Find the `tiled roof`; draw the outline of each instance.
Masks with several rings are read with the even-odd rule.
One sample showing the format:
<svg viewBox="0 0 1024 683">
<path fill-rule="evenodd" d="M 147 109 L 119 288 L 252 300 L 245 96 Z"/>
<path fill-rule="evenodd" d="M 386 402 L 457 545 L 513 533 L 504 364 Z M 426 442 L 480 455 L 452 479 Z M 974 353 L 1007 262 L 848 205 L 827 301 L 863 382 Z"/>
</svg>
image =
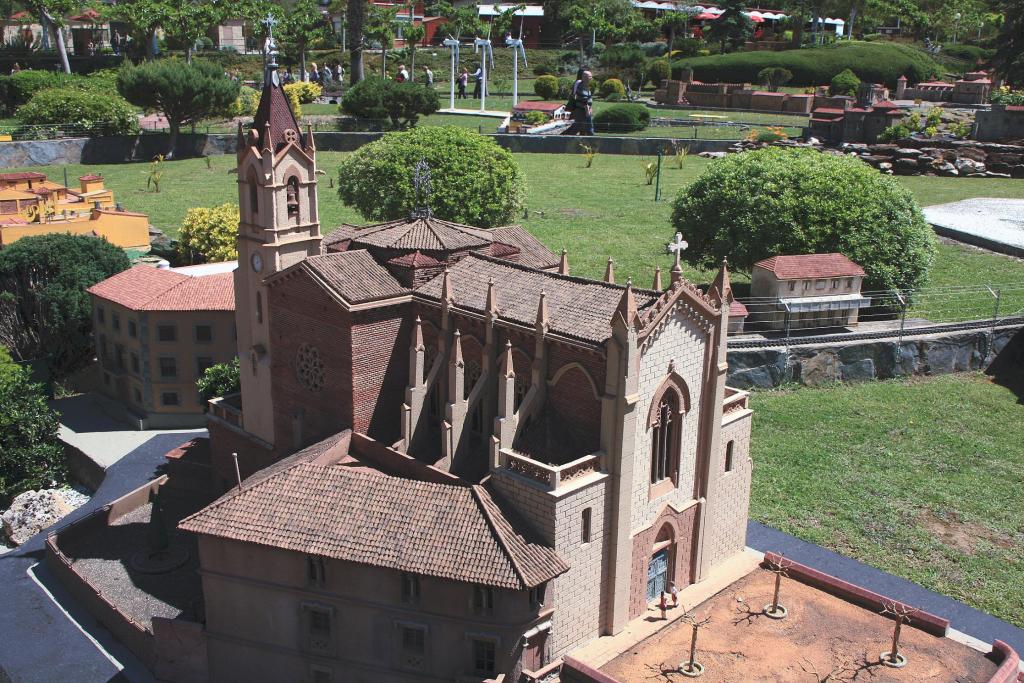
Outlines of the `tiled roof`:
<svg viewBox="0 0 1024 683">
<path fill-rule="evenodd" d="M 738 300 L 733 300 L 730 305 L 729 314 L 730 317 L 737 316 L 746 316 L 748 313 L 748 309 L 743 303 Z"/>
<path fill-rule="evenodd" d="M 354 244 L 386 248 L 416 250 L 436 252 L 469 249 L 491 244 L 492 238 L 488 230 L 463 225 L 431 217 L 429 218 L 406 218 L 370 226 L 347 233 Z"/>
<path fill-rule="evenodd" d="M 514 110 L 523 111 L 539 111 L 552 113 L 565 106 L 565 104 L 560 102 L 528 101 L 523 101 L 515 105 Z"/>
<path fill-rule="evenodd" d="M 500 318 L 533 327 L 536 321 L 540 292 L 545 291 L 551 331 L 569 337 L 600 344 L 611 335 L 611 321 L 623 294 L 624 286 L 547 272 L 479 255 L 474 252 L 449 268 L 453 299 L 456 306 L 483 312 L 486 308 L 486 297 L 489 279 L 493 279 Z M 443 274 L 433 278 L 416 290 L 417 294 L 440 301 Z M 657 300 L 656 293 L 634 289 L 638 310 L 642 313 Z"/>
<path fill-rule="evenodd" d="M 95 174 L 89 174 L 78 177 L 80 181 L 86 181 L 86 182 L 90 181 L 103 180 L 102 176 Z"/>
<path fill-rule="evenodd" d="M 777 278 L 785 280 L 792 279 L 827 277 L 857 276 L 865 274 L 864 269 L 841 253 L 829 253 L 827 254 L 790 255 L 777 256 L 754 263 L 754 268 L 760 268 L 773 272 Z"/>
<path fill-rule="evenodd" d="M 846 110 L 838 108 L 823 107 L 819 107 L 814 109 L 812 113 L 817 114 L 817 113 L 834 114 L 843 114 Z"/>
<path fill-rule="evenodd" d="M 543 269 L 555 267 L 559 265 L 560 258 L 540 242 L 535 236 L 519 225 L 513 225 L 491 229 L 491 233 L 495 241 L 516 247 L 520 252 L 518 263 L 535 268 Z"/>
<path fill-rule="evenodd" d="M 39 180 L 46 180 L 46 174 L 35 172 L 13 172 L 11 173 L 0 173 L 0 182 L 8 181 Z"/>
<path fill-rule="evenodd" d="M 312 462 L 337 444 L 337 435 L 274 465 L 271 472 L 262 471 L 244 482 L 241 490 L 234 490 L 181 522 L 179 528 L 192 532 L 357 563 L 453 580 L 519 590 L 539 585 L 566 571 L 569 567 L 551 548 L 531 542 L 515 530 L 485 487 L 434 483 L 394 477 L 372 470 Z"/>
<path fill-rule="evenodd" d="M 234 298 L 233 275 L 228 273 L 199 277 L 191 277 L 165 269 L 139 265 L 128 269 L 96 284 L 87 290 L 91 294 L 134 310 L 175 311 L 200 310 L 235 310 Z"/>
<path fill-rule="evenodd" d="M 389 272 L 375 261 L 367 251 L 360 249 L 351 251 L 314 256 L 303 260 L 298 266 L 306 268 L 320 279 L 336 293 L 352 304 L 395 296 L 408 292 Z"/>
<path fill-rule="evenodd" d="M 425 254 L 417 250 L 413 252 L 404 254 L 388 261 L 388 264 L 412 269 L 426 267 L 434 267 L 443 265 L 442 261 Z"/>
<path fill-rule="evenodd" d="M 267 78 L 265 83 L 254 119 L 253 128 L 259 136 L 258 141 L 260 149 L 267 148 L 276 153 L 285 143 L 285 131 L 292 129 L 298 136 L 296 142 L 300 145 L 304 144 L 304 136 L 284 93 L 282 87 L 273 83 L 273 79 Z M 264 140 L 266 123 L 270 124 L 270 141 Z"/>
</svg>

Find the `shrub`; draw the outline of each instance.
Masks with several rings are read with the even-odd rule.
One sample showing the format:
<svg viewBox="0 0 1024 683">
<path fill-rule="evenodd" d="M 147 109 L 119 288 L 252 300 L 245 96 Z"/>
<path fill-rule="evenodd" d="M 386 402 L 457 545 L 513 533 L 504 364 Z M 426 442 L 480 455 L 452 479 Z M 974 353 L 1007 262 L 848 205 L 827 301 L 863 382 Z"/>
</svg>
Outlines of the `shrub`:
<svg viewBox="0 0 1024 683">
<path fill-rule="evenodd" d="M 886 84 L 893 89 L 899 77 L 905 73 L 910 82 L 926 81 L 940 73 L 940 66 L 921 50 L 896 43 L 869 43 L 853 41 L 842 41 L 834 45 L 781 51 L 755 51 L 681 59 L 673 62 L 673 74 L 677 74 L 684 67 L 693 67 L 697 78 L 705 82 L 729 82 L 733 83 L 756 82 L 758 72 L 767 67 L 781 67 L 793 72 L 792 86 L 813 86 L 829 82 L 832 76 L 847 68 L 854 70 L 864 80 Z"/>
<path fill-rule="evenodd" d="M 792 79 L 793 75 L 789 70 L 779 67 L 768 67 L 758 72 L 758 82 L 768 87 L 771 92 L 777 92 L 779 88 L 787 83 Z"/>
<path fill-rule="evenodd" d="M 202 375 L 195 383 L 200 397 L 204 404 L 211 399 L 240 391 L 240 380 L 239 375 L 240 369 L 239 360 L 237 357 L 228 362 L 216 364 L 207 368 Z"/>
<path fill-rule="evenodd" d="M 434 215 L 442 219 L 485 228 L 503 225 L 520 214 L 524 192 L 523 176 L 511 153 L 501 148 L 491 139 L 468 130 L 452 127 L 424 127 L 385 135 L 381 139 L 364 146 L 343 160 L 339 170 L 339 196 L 346 205 L 353 206 L 368 220 L 391 220 L 408 216 L 415 203 L 412 182 L 413 168 L 423 159 L 431 168 L 432 191 L 429 203 Z"/>
<path fill-rule="evenodd" d="M 674 43 L 671 58 L 677 58 L 694 57 L 698 55 L 701 49 L 702 44 L 699 40 L 691 38 L 677 38 Z"/>
<path fill-rule="evenodd" d="M 666 54 L 668 47 L 666 43 L 658 41 L 653 42 L 648 42 L 640 43 L 639 47 L 647 57 L 652 58 L 662 57 Z"/>
<path fill-rule="evenodd" d="M 259 91 L 253 88 L 246 86 L 240 86 L 239 95 L 236 101 L 235 108 L 235 116 L 255 116 L 261 95 Z"/>
<path fill-rule="evenodd" d="M 672 228 L 685 234 L 691 247 L 682 254 L 689 263 L 713 269 L 725 257 L 740 270 L 748 270 L 759 260 L 776 255 L 839 252 L 859 263 L 866 271 L 865 290 L 915 288 L 924 284 L 935 253 L 935 239 L 912 194 L 893 177 L 880 174 L 856 157 L 824 155 L 814 150 L 770 148 L 730 156 L 711 164 L 701 176 L 679 194 L 673 205 Z"/>
<path fill-rule="evenodd" d="M 228 261 L 237 258 L 236 242 L 239 219 L 239 209 L 237 204 L 227 203 L 218 207 L 210 208 L 194 207 L 187 210 L 182 223 L 178 243 L 178 251 L 182 261 L 191 264 Z"/>
<path fill-rule="evenodd" d="M 436 90 L 417 83 L 400 83 L 392 80 L 373 77 L 365 79 L 349 89 L 342 98 L 341 110 L 359 118 L 371 120 L 389 119 L 394 129 L 415 126 L 420 116 L 434 114 L 440 107 L 440 100 Z"/>
<path fill-rule="evenodd" d="M 7 105 L 12 112 L 30 100 L 33 95 L 45 89 L 64 87 L 73 78 L 59 72 L 36 70 L 25 70 L 12 74 L 9 78 L 10 85 Z"/>
<path fill-rule="evenodd" d="M 526 123 L 533 125 L 539 125 L 547 122 L 548 118 L 542 111 L 528 111 L 525 116 Z"/>
<path fill-rule="evenodd" d="M 559 93 L 559 79 L 553 75 L 542 75 L 535 80 L 534 85 L 534 90 L 535 94 L 545 100 L 551 100 L 556 99 Z"/>
<path fill-rule="evenodd" d="M 830 83 L 829 90 L 829 94 L 833 96 L 842 95 L 856 95 L 856 93 L 861 81 L 853 71 L 849 69 L 845 69 L 832 77 Z"/>
<path fill-rule="evenodd" d="M 1013 105 L 1019 106 L 1024 105 L 1024 90 L 1013 90 L 1008 86 L 1004 85 L 991 93 L 990 100 L 993 104 Z"/>
<path fill-rule="evenodd" d="M 557 66 L 550 62 L 545 61 L 535 64 L 532 70 L 534 74 L 539 77 L 547 75 L 554 76 L 557 72 Z"/>
<path fill-rule="evenodd" d="M 49 408 L 42 386 L 31 382 L 27 368 L 6 368 L 0 379 L 0 507 L 6 507 L 12 498 L 25 491 L 50 487 L 67 479 L 67 472 L 63 449 L 58 438 L 58 420 L 56 414 Z M 6 349 L 0 348 L 7 357 Z"/>
<path fill-rule="evenodd" d="M 988 62 L 995 55 L 995 50 L 973 45 L 958 44 L 956 45 L 943 45 L 942 52 L 946 55 L 958 59 L 971 62 L 973 64 L 979 62 Z"/>
<path fill-rule="evenodd" d="M 570 97 L 575 80 L 574 78 L 562 77 L 558 79 L 558 84 L 557 99 L 561 99 L 566 100 Z"/>
<path fill-rule="evenodd" d="M 82 366 L 92 358 L 92 304 L 87 288 L 131 266 L 124 251 L 104 240 L 82 235 L 50 234 L 22 238 L 0 251 L 0 335 L 19 358 L 46 358 L 53 373 L 61 376 Z"/>
<path fill-rule="evenodd" d="M 18 109 L 16 115 L 20 122 L 26 125 L 39 124 L 58 124 L 70 126 L 74 131 L 98 136 L 109 135 L 136 135 L 139 130 L 138 120 L 135 109 L 123 99 L 112 93 L 99 93 L 61 88 L 48 88 L 35 94 L 29 102 Z"/>
<path fill-rule="evenodd" d="M 607 98 L 613 94 L 618 94 L 620 97 L 625 95 L 625 88 L 621 80 L 614 78 L 609 78 L 602 83 L 600 87 L 600 92 L 603 97 Z"/>
<path fill-rule="evenodd" d="M 635 68 L 637 65 L 642 64 L 646 61 L 647 56 L 643 50 L 637 44 L 620 44 L 608 48 L 602 56 L 600 61 L 603 69 L 611 70 Z"/>
<path fill-rule="evenodd" d="M 657 59 L 650 62 L 647 69 L 650 81 L 656 86 L 660 86 L 663 80 L 670 78 L 671 74 L 671 67 L 668 59 Z"/>
<path fill-rule="evenodd" d="M 905 123 L 900 123 L 891 125 L 878 135 L 878 142 L 889 143 L 911 137 L 912 129 Z"/>
<path fill-rule="evenodd" d="M 619 133 L 641 131 L 650 124 L 650 114 L 645 106 L 640 104 L 618 104 L 607 108 L 594 116 L 595 131 Z"/>
<path fill-rule="evenodd" d="M 299 81 L 292 82 L 283 86 L 285 93 L 295 92 L 301 105 L 311 103 L 321 96 L 322 92 L 321 86 L 313 82 Z"/>
<path fill-rule="evenodd" d="M 283 91 L 288 100 L 289 106 L 297 119 L 301 119 L 302 115 L 302 108 L 298 92 L 294 90 L 287 91 L 282 88 Z"/>
</svg>

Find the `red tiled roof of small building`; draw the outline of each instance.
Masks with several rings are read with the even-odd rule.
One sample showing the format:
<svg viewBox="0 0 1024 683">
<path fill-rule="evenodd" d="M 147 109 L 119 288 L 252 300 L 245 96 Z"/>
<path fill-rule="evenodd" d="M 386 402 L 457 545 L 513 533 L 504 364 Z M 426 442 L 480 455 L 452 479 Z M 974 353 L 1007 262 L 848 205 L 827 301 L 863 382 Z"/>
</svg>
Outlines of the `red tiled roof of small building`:
<svg viewBox="0 0 1024 683">
<path fill-rule="evenodd" d="M 29 220 L 26 219 L 21 216 L 17 215 L 8 215 L 0 219 L 0 224 L 5 225 L 21 225 L 28 224 Z"/>
<path fill-rule="evenodd" d="M 304 269 L 334 292 L 350 303 L 359 303 L 393 297 L 410 291 L 404 287 L 364 249 L 357 249 L 343 252 L 331 252 L 323 255 L 309 257 L 289 268 L 273 276 L 271 280 L 277 280 L 298 269 Z"/>
<path fill-rule="evenodd" d="M 865 274 L 863 268 L 841 253 L 828 253 L 826 254 L 789 255 L 775 256 L 755 263 L 754 267 L 763 269 L 774 273 L 777 278 L 782 280 L 795 279 L 828 277 L 861 276 Z"/>
<path fill-rule="evenodd" d="M 490 231 L 495 241 L 516 247 L 519 251 L 518 263 L 540 269 L 545 269 L 557 267 L 560 260 L 558 256 L 544 245 L 531 233 L 519 225 L 512 225 L 495 228 Z"/>
<path fill-rule="evenodd" d="M 390 476 L 369 468 L 313 463 L 331 449 L 348 451 L 339 443 L 346 433 L 341 433 L 310 447 L 247 479 L 242 486 L 180 522 L 179 528 L 190 532 L 430 576 L 515 590 L 535 587 L 567 571 L 569 567 L 553 549 L 531 541 L 515 530 L 488 491 L 482 486 L 426 482 Z"/>
<path fill-rule="evenodd" d="M 829 114 L 843 114 L 847 110 L 839 108 L 823 107 L 815 108 L 812 113 L 816 114 L 820 113 Z"/>
<path fill-rule="evenodd" d="M 523 111 L 538 111 L 552 113 L 565 106 L 564 103 L 558 102 L 532 101 L 523 101 L 515 105 L 514 110 Z"/>
<path fill-rule="evenodd" d="M 899 109 L 898 105 L 897 105 L 890 101 L 886 100 L 876 101 L 872 106 L 876 109 Z"/>
<path fill-rule="evenodd" d="M 86 181 L 86 182 L 90 181 L 103 180 L 102 176 L 95 174 L 89 174 L 78 177 L 80 181 Z"/>
<path fill-rule="evenodd" d="M 435 258 L 418 251 L 404 254 L 389 260 L 387 264 L 409 268 L 435 267 L 443 265 L 443 262 Z"/>
<path fill-rule="evenodd" d="M 733 300 L 730 305 L 729 314 L 730 317 L 746 316 L 748 313 L 748 309 L 743 303 L 738 300 Z"/>
<path fill-rule="evenodd" d="M 459 224 L 432 217 L 425 218 L 411 217 L 360 228 L 349 226 L 342 226 L 336 231 L 338 235 L 332 242 L 348 237 L 356 244 L 384 248 L 416 250 L 432 252 L 468 249 L 489 245 L 493 240 L 488 230 Z"/>
<path fill-rule="evenodd" d="M 1005 111 L 1024 111 L 1024 105 L 1009 105 L 1005 106 Z"/>
<path fill-rule="evenodd" d="M 611 334 L 611 321 L 626 287 L 599 281 L 562 275 L 472 253 L 449 268 L 449 281 L 455 306 L 482 312 L 486 310 L 486 298 L 489 280 L 493 280 L 500 318 L 531 327 L 535 324 L 540 293 L 545 292 L 549 316 L 549 329 L 554 333 L 596 344 L 603 343 Z M 438 275 L 415 290 L 417 295 L 440 301 L 443 275 Z M 634 289 L 638 310 L 643 313 L 657 301 L 659 293 Z"/>
<path fill-rule="evenodd" d="M 234 296 L 233 273 L 226 273 L 197 277 L 192 277 L 168 270 L 139 265 L 128 269 L 94 285 L 87 290 L 91 294 L 133 310 L 174 311 L 215 310 L 231 311 L 235 309 Z"/>
<path fill-rule="evenodd" d="M 45 180 L 47 176 L 45 174 L 36 172 L 13 172 L 11 173 L 0 173 L 0 182 L 9 181 L 36 180 Z"/>
</svg>

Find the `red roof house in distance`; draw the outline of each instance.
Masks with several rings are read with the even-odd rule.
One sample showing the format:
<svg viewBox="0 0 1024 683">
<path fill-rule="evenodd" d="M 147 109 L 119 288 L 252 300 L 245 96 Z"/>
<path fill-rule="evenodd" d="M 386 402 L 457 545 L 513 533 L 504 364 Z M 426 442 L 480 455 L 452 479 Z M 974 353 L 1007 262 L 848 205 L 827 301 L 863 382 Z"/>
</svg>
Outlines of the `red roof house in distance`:
<svg viewBox="0 0 1024 683">
<path fill-rule="evenodd" d="M 862 267 L 840 253 L 785 255 L 768 258 L 754 264 L 751 280 L 751 301 L 746 303 L 749 310 L 748 322 L 767 330 L 786 330 L 816 328 L 847 327 L 857 325 L 859 308 L 870 305 L 870 299 L 860 296 L 861 284 L 865 273 Z"/>
<path fill-rule="evenodd" d="M 234 325 L 235 304 L 233 275 L 231 271 L 208 274 L 194 268 L 168 269 L 140 265 L 121 272 L 88 288 L 93 302 L 93 326 L 98 361 L 102 375 L 101 392 L 121 403 L 140 428 L 200 426 L 205 424 L 205 416 L 195 384 L 207 367 L 236 357 Z"/>
</svg>

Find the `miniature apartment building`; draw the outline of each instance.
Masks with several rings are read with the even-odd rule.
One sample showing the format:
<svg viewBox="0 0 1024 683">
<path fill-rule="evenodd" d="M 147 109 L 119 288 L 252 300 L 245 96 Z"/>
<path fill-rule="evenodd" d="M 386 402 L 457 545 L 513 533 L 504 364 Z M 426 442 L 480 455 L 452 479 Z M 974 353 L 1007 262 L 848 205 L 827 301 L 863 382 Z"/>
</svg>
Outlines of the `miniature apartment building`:
<svg viewBox="0 0 1024 683">
<path fill-rule="evenodd" d="M 234 326 L 234 288 L 230 269 L 203 275 L 209 267 L 169 269 L 138 265 L 91 286 L 93 330 L 101 378 L 99 391 L 124 405 L 140 428 L 201 426 L 205 424 L 204 406 L 200 399 L 195 382 L 209 366 L 232 360 L 236 354 Z"/>
<path fill-rule="evenodd" d="M 861 267 L 841 253 L 777 256 L 754 263 L 751 276 L 751 300 L 747 302 L 748 313 L 747 322 L 763 330 L 789 330 L 855 326 L 858 322 L 859 309 L 870 305 L 870 299 L 861 295 L 861 285 L 865 273 Z"/>
<path fill-rule="evenodd" d="M 744 548 L 751 472 L 747 394 L 725 387 L 727 334 L 734 297 L 725 265 L 706 292 L 685 280 L 677 261 L 668 288 L 645 289 L 616 281 L 611 266 L 603 281 L 571 276 L 567 253 L 556 255 L 520 226 L 480 230 L 433 217 L 426 191 L 410 216 L 368 227 L 343 226 L 323 238 L 318 218 L 316 150 L 311 132 L 301 131 L 274 76 L 267 78 L 252 130 L 239 132 L 237 157 L 240 217 L 234 291 L 242 392 L 211 400 L 208 425 L 214 477 L 227 495 L 183 522 L 181 528 L 199 536 L 211 680 L 478 681 L 536 673 L 597 636 L 621 632 L 674 582 L 679 588 L 707 580 Z"/>
<path fill-rule="evenodd" d="M 144 214 L 126 211 L 115 203 L 112 191 L 105 187 L 102 176 L 91 174 L 80 176 L 78 189 L 69 188 L 49 180 L 45 174 L 34 172 L 0 173 L 0 247 L 7 246 L 22 237 L 55 233 L 85 234 L 99 236 L 120 247 L 149 250 L 148 217 Z"/>
</svg>

